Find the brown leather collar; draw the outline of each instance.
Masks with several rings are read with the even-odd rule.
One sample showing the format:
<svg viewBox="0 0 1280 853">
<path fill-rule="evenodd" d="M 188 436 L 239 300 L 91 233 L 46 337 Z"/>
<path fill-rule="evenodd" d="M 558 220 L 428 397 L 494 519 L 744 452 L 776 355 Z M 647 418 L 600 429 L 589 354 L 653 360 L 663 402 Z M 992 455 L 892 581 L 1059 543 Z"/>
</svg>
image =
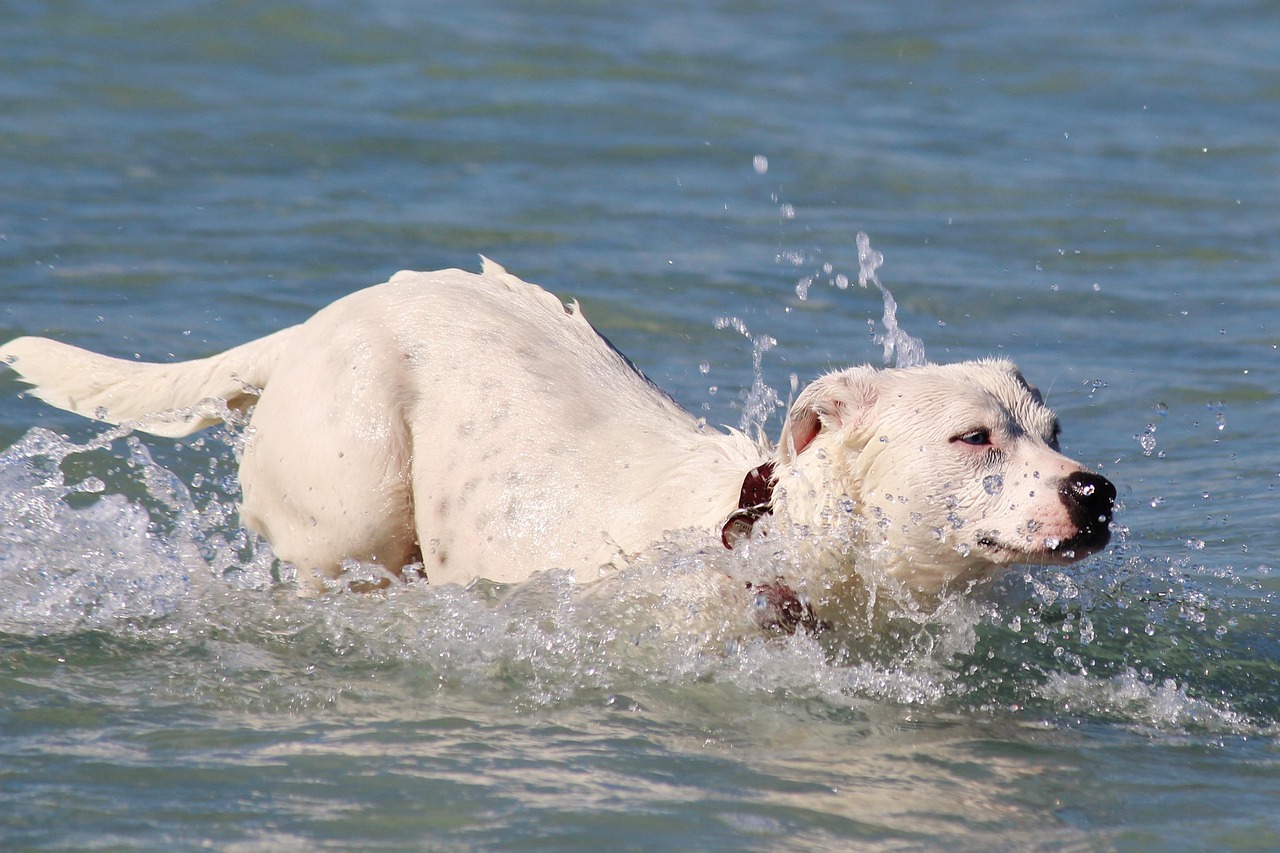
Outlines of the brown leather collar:
<svg viewBox="0 0 1280 853">
<path fill-rule="evenodd" d="M 771 513 L 773 509 L 772 499 L 774 472 L 774 463 L 770 461 L 764 463 L 748 472 L 744 478 L 739 501 L 739 508 L 726 519 L 722 526 L 722 542 L 726 548 L 731 550 L 744 539 L 749 538 L 756 522 L 761 518 Z"/>
</svg>

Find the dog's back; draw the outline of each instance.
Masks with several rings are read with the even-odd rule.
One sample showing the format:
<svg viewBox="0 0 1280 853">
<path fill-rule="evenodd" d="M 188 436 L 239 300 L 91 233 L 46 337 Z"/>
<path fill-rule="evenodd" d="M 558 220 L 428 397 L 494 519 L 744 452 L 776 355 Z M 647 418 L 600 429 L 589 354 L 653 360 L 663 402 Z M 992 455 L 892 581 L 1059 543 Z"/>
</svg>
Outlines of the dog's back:
<svg viewBox="0 0 1280 853">
<path fill-rule="evenodd" d="M 486 260 L 481 275 L 456 270 L 399 273 L 388 282 L 341 298 L 304 323 L 209 358 L 173 364 L 151 364 L 111 358 L 45 339 L 21 338 L 0 348 L 0 356 L 53 405 L 108 422 L 128 421 L 151 433 L 176 437 L 215 423 L 206 408 L 191 408 L 210 396 L 240 410 L 256 403 L 241 465 L 242 521 L 270 540 L 277 556 L 323 575 L 336 575 L 345 559 L 377 561 L 392 570 L 420 559 L 431 582 L 518 581 L 541 569 L 569 568 L 588 578 L 619 555 L 637 552 L 676 528 L 712 528 L 733 509 L 744 473 L 764 459 L 765 450 L 743 436 L 706 429 L 653 385 L 590 326 L 580 311 Z"/>
<path fill-rule="evenodd" d="M 305 323 L 294 347 L 315 355 L 282 359 L 254 414 L 255 433 L 241 463 L 245 505 L 275 544 L 299 532 L 298 552 L 336 558 L 366 555 L 375 548 L 373 531 L 409 520 L 409 530 L 371 557 L 394 565 L 398 544 L 415 539 L 429 580 L 466 583 L 478 576 L 511 583 L 548 568 L 568 568 L 589 579 L 620 555 L 638 552 L 673 529 L 712 528 L 734 509 L 744 474 L 764 458 L 764 450 L 744 437 L 706 429 L 644 378 L 591 327 L 576 308 L 486 262 L 481 276 L 456 270 L 398 274 L 389 282 L 342 299 Z M 362 538 L 369 547 L 353 554 L 349 543 Z M 310 481 L 306 494 L 284 484 Z M 276 531 L 282 513 L 289 519 L 287 532 Z M 288 493 L 285 513 L 276 495 Z"/>
</svg>

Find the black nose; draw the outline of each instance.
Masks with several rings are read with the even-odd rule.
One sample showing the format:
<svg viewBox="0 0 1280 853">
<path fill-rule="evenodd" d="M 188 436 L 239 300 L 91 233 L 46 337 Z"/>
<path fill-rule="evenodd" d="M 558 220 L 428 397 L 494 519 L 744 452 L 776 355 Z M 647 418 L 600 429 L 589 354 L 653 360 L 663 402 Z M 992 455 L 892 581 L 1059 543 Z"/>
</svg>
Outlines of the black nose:
<svg viewBox="0 0 1280 853">
<path fill-rule="evenodd" d="M 1092 472 L 1078 471 L 1063 479 L 1058 491 L 1073 523 L 1078 529 L 1078 533 L 1072 539 L 1071 545 L 1096 549 L 1105 546 L 1109 539 L 1109 527 L 1117 494 L 1115 487 L 1109 480 Z"/>
</svg>

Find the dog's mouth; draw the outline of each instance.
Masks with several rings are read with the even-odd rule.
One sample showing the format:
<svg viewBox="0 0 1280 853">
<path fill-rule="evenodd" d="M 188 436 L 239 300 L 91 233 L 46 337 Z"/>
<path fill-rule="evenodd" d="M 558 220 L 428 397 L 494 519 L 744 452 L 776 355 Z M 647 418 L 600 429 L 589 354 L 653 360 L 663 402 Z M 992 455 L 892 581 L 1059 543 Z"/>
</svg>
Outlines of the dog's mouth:
<svg viewBox="0 0 1280 853">
<path fill-rule="evenodd" d="M 1061 539 L 1056 537 L 1028 538 L 1024 545 L 1015 545 L 1002 540 L 995 531 L 979 531 L 975 539 L 976 545 L 997 563 L 1034 563 L 1064 565 L 1077 561 L 1103 550 L 1109 542 L 1110 532 L 1108 521 L 1082 529 L 1072 537 Z"/>
</svg>

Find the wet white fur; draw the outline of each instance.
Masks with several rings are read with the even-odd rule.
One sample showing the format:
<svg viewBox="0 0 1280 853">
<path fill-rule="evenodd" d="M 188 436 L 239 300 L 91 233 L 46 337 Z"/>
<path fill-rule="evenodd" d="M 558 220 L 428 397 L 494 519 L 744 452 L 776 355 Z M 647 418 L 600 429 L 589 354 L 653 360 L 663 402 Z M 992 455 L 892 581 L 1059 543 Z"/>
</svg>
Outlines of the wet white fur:
<svg viewBox="0 0 1280 853">
<path fill-rule="evenodd" d="M 719 526 L 737 504 L 744 474 L 768 458 L 777 459 L 777 520 L 835 542 L 873 536 L 894 575 L 924 591 L 1016 562 L 1063 561 L 1056 542 L 1076 532 L 1055 490 L 1060 477 L 1081 468 L 1055 450 L 1054 417 L 1008 361 L 987 361 L 897 370 L 855 368 L 821 377 L 798 395 L 776 451 L 742 435 L 705 428 L 641 375 L 592 328 L 577 309 L 486 260 L 480 275 L 455 270 L 398 273 L 388 282 L 341 298 L 305 322 L 206 359 L 173 364 L 150 364 L 114 359 L 42 338 L 20 338 L 0 347 L 0 361 L 15 369 L 39 397 L 58 407 L 112 423 L 131 422 L 157 435 L 181 436 L 212 424 L 211 407 L 189 409 L 207 398 L 221 398 L 233 409 L 254 406 L 240 470 L 243 523 L 267 537 L 279 557 L 314 573 L 318 587 L 348 559 L 379 562 L 394 570 L 420 557 L 429 582 L 520 581 L 541 570 L 567 567 L 587 581 L 674 530 L 706 530 L 708 548 L 719 548 Z M 1000 452 L 994 455 L 953 440 L 962 431 L 988 428 Z"/>
</svg>

